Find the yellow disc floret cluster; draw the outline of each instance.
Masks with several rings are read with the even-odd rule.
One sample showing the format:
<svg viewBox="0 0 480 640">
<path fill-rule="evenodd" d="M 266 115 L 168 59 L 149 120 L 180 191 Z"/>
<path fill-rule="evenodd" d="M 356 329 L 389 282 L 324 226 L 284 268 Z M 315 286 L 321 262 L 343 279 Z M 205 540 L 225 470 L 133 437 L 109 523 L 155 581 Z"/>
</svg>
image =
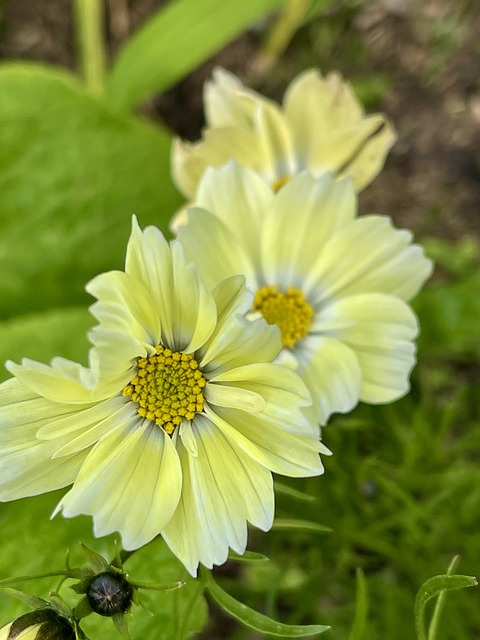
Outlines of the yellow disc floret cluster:
<svg viewBox="0 0 480 640">
<path fill-rule="evenodd" d="M 207 382 L 198 368 L 198 364 L 192 355 L 173 351 L 160 345 L 156 349 L 156 354 L 148 358 L 139 358 L 137 362 L 137 371 L 135 376 L 122 392 L 124 396 L 130 396 L 132 400 L 138 404 L 138 413 L 160 426 L 170 435 L 184 419 L 191 420 L 197 412 L 202 412 L 204 405 L 203 389 Z"/>
<path fill-rule="evenodd" d="M 313 316 L 313 309 L 306 300 L 302 292 L 294 287 L 288 287 L 285 293 L 279 292 L 276 285 L 262 287 L 257 292 L 254 299 L 254 309 L 259 311 L 268 323 L 277 325 L 281 331 L 282 343 L 284 347 L 292 347 L 300 339 L 307 335 Z"/>
</svg>

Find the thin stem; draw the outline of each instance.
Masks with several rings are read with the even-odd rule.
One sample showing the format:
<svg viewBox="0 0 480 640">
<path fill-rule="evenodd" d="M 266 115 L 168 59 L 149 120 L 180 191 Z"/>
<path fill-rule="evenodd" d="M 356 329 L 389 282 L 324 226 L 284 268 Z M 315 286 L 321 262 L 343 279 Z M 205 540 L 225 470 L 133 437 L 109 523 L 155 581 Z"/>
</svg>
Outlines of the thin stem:
<svg viewBox="0 0 480 640">
<path fill-rule="evenodd" d="M 106 60 L 104 37 L 105 30 L 104 17 L 104 7 L 103 0 L 75 0 L 75 21 L 81 71 L 86 84 L 92 92 L 100 94 L 104 91 Z"/>
<path fill-rule="evenodd" d="M 311 5 L 311 0 L 290 0 L 287 4 L 274 25 L 263 44 L 253 65 L 254 71 L 260 75 L 264 74 L 274 67 L 280 57 L 289 44 L 301 24 Z"/>
<path fill-rule="evenodd" d="M 4 579 L 0 580 L 0 586 L 7 585 L 15 584 L 20 582 L 49 577 L 68 576 L 68 572 L 64 570 L 59 571 L 37 574 L 32 574 L 24 576 L 17 577 Z"/>
<path fill-rule="evenodd" d="M 430 623 L 428 631 L 428 640 L 435 640 L 437 636 L 438 628 L 442 611 L 445 604 L 446 594 L 446 590 L 442 590 L 438 596 Z M 447 570 L 447 575 L 451 575 L 453 571 L 456 567 L 461 557 L 457 555 L 452 560 Z"/>
</svg>

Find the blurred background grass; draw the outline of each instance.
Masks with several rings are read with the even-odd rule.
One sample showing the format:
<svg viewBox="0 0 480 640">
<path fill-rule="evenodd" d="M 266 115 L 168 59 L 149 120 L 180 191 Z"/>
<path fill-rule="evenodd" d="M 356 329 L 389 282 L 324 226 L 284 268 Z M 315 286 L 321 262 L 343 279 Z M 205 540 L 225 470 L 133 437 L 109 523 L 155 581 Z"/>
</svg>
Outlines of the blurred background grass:
<svg viewBox="0 0 480 640">
<path fill-rule="evenodd" d="M 387 407 L 360 406 L 347 417 L 335 417 L 324 431 L 325 442 L 334 452 L 323 477 L 288 483 L 314 497 L 310 502 L 278 494 L 278 516 L 307 519 L 333 528 L 331 534 L 280 530 L 265 534 L 252 531 L 250 548 L 270 556 L 271 562 L 251 565 L 227 564 L 216 572 L 230 592 L 253 607 L 286 622 L 331 624 L 330 638 L 349 639 L 355 604 L 355 570 L 364 569 L 369 595 L 368 628 L 364 640 L 402 640 L 414 637 L 413 602 L 418 588 L 430 576 L 444 572 L 454 554 L 462 555 L 458 573 L 480 575 L 480 346 L 479 339 L 480 293 L 480 12 L 477 0 L 347 0 L 314 3 L 283 55 L 268 73 L 255 72 L 258 54 L 271 28 L 272 18 L 258 22 L 206 62 L 160 94 L 141 102 L 138 112 L 144 122 L 86 103 L 75 128 L 64 119 L 69 91 L 56 82 L 53 96 L 26 77 L 30 95 L 10 103 L 19 81 L 0 87 L 0 122 L 4 152 L 0 151 L 1 358 L 31 356 L 46 361 L 58 354 L 86 360 L 85 330 L 90 323 L 82 286 L 98 270 L 121 267 L 131 214 L 164 227 L 180 201 L 168 175 L 168 145 L 171 132 L 192 140 L 198 137 L 203 123 L 201 87 L 215 65 L 226 66 L 261 91 L 279 100 L 288 82 L 302 69 L 317 65 L 322 71 L 339 70 L 352 82 L 368 111 L 385 110 L 398 130 L 399 140 L 387 159 L 385 170 L 360 197 L 360 210 L 391 215 L 396 225 L 411 227 L 437 265 L 435 275 L 415 303 L 422 329 L 410 396 Z M 1 0 L 0 55 L 5 59 L 42 61 L 75 72 L 79 62 L 70 0 Z M 54 557 L 64 552 L 53 546 L 58 530 L 58 546 L 88 535 L 88 523 L 28 532 L 28 525 L 44 515 L 45 501 L 34 499 L 25 504 L 0 506 L 0 575 L 26 573 L 34 562 L 48 571 L 50 559 L 31 560 L 28 539 L 36 539 L 35 550 L 49 538 Z M 110 0 L 105 3 L 105 35 L 109 60 L 114 60 L 129 37 L 164 3 L 153 0 Z M 437 640 L 468 640 L 480 637 L 480 591 L 472 590 L 449 593 Z M 214 609 L 202 638 L 235 638 L 256 637 Z M 38 166 L 50 157 L 60 157 L 63 172 L 38 174 Z M 24 528 L 22 554 L 4 545 Z M 137 570 L 152 567 L 138 559 Z M 102 143 L 95 127 L 102 122 Z M 84 142 L 83 156 L 75 154 Z M 17 127 L 14 113 L 22 115 Z"/>
</svg>

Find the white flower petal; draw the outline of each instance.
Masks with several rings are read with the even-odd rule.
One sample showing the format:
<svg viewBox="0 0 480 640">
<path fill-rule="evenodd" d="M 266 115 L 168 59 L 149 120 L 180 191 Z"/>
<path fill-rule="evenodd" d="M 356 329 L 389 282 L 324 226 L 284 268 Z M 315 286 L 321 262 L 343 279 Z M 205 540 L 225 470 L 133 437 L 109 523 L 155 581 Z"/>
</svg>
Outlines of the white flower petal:
<svg viewBox="0 0 480 640">
<path fill-rule="evenodd" d="M 47 365 L 25 358 L 20 365 L 8 360 L 5 366 L 21 383 L 39 395 L 59 403 L 91 403 L 94 396 L 91 391 L 95 385 L 95 381 L 91 372 L 79 364 L 61 359 L 54 359 L 51 365 Z"/>
<path fill-rule="evenodd" d="M 361 400 L 371 403 L 382 403 L 394 401 L 409 391 L 409 376 L 415 362 L 415 346 L 412 341 L 417 337 L 418 331 L 417 319 L 411 309 L 402 301 L 394 297 L 380 294 L 364 294 L 343 298 L 335 302 L 325 313 L 331 316 L 350 320 L 350 325 L 336 331 L 336 338 L 349 346 L 354 352 L 360 365 L 362 375 Z"/>
<path fill-rule="evenodd" d="M 244 86 L 237 76 L 221 68 L 217 68 L 213 70 L 212 80 L 206 82 L 204 86 L 204 105 L 206 121 L 210 127 L 218 127 L 233 126 L 248 127 L 248 120 L 242 106 L 243 103 L 238 98 L 240 92 L 246 88 Z"/>
<path fill-rule="evenodd" d="M 205 411 L 208 417 L 222 432 L 231 444 L 244 450 L 246 454 L 271 471 L 284 475 L 295 477 L 305 477 L 323 474 L 323 466 L 318 454 L 319 449 L 318 434 L 314 436 L 313 429 L 304 426 L 304 420 L 299 418 L 298 424 L 279 424 L 276 417 L 271 418 L 268 411 L 252 414 L 233 409 L 217 407 L 213 408 L 206 406 Z"/>
<path fill-rule="evenodd" d="M 212 213 L 235 235 L 235 240 L 244 247 L 247 254 L 254 257 L 259 253 L 260 241 L 258 229 L 261 222 L 270 211 L 273 205 L 274 195 L 269 187 L 255 172 L 234 162 L 230 162 L 221 168 L 208 167 L 200 183 L 195 200 L 195 205 Z"/>
<path fill-rule="evenodd" d="M 202 415 L 195 417 L 192 427 L 198 447 L 198 457 L 193 457 L 180 445 L 179 450 L 184 481 L 181 500 L 173 517 L 162 532 L 167 543 L 194 577 L 199 561 L 210 569 L 215 564 L 222 564 L 227 559 L 229 547 L 240 553 L 244 552 L 247 539 L 246 520 L 266 531 L 272 526 L 274 509 L 273 486 L 270 472 L 260 466 L 240 449 L 227 440 L 217 428 Z"/>
<path fill-rule="evenodd" d="M 72 488 L 60 502 L 56 511 L 62 510 L 64 516 L 71 517 L 82 514 L 93 516 L 95 536 L 103 536 L 118 530 L 121 534 L 124 548 L 131 550 L 142 546 L 155 537 L 170 519 L 178 504 L 182 484 L 180 464 L 170 437 L 159 427 L 137 417 L 123 425 L 96 445 L 85 461 Z"/>
<path fill-rule="evenodd" d="M 294 144 L 290 130 L 284 117 L 276 104 L 259 104 L 256 110 L 254 124 L 263 159 L 262 172 L 272 183 L 282 178 L 291 176 L 298 171 L 295 154 Z"/>
<path fill-rule="evenodd" d="M 261 231 L 262 239 L 262 248 L 261 252 L 264 278 L 267 284 L 277 284 L 285 287 L 289 284 L 302 289 L 303 281 L 311 268 L 312 262 L 322 251 L 324 246 L 336 231 L 353 220 L 356 214 L 356 195 L 350 180 L 335 181 L 328 173 L 318 180 L 307 174 L 302 174 L 295 177 L 279 191 L 274 201 L 274 205 L 270 215 L 266 217 Z"/>
<path fill-rule="evenodd" d="M 377 292 L 398 296 L 405 300 L 412 298 L 432 272 L 432 262 L 425 257 L 422 248 L 417 245 L 411 245 L 412 234 L 405 230 L 397 230 L 393 227 L 389 218 L 382 216 L 367 216 L 355 220 L 338 231 L 323 248 L 305 280 L 304 287 L 310 302 L 320 306 L 327 300 L 336 297 L 369 292 Z"/>
<path fill-rule="evenodd" d="M 321 424 L 325 424 L 332 413 L 347 413 L 355 407 L 359 400 L 362 381 L 360 368 L 357 358 L 351 349 L 340 341 L 327 336 L 309 336 L 299 342 L 295 351 L 299 362 L 297 372 L 302 378 L 311 392 L 313 403 L 311 411 L 313 418 Z"/>
<path fill-rule="evenodd" d="M 242 389 L 241 387 L 229 386 L 223 384 L 208 383 L 205 389 L 205 398 L 210 404 L 223 407 L 229 407 L 253 413 L 264 410 L 267 404 L 260 394 L 248 389 Z"/>
<path fill-rule="evenodd" d="M 255 256 L 247 254 L 244 248 L 240 246 L 235 237 L 217 217 L 206 211 L 190 208 L 188 225 L 180 227 L 178 231 L 178 239 L 184 249 L 186 257 L 197 264 L 203 278 L 209 287 L 213 288 L 223 279 L 237 275 L 244 275 L 248 281 L 255 281 L 255 273 L 254 266 Z"/>
<path fill-rule="evenodd" d="M 186 262 L 183 249 L 178 242 L 173 242 L 171 246 L 172 250 L 173 277 L 172 316 L 172 326 L 171 333 L 174 341 L 165 343 L 173 350 L 191 353 L 203 345 L 213 332 L 216 324 L 217 315 L 215 302 L 208 288 L 200 278 L 197 270 L 193 265 Z"/>
</svg>

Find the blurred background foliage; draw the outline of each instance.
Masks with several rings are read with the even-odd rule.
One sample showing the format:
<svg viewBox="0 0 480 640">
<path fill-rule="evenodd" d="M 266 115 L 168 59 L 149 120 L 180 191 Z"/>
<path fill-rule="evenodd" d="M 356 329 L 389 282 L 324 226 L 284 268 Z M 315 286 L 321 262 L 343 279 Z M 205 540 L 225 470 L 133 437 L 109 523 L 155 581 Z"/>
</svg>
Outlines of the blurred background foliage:
<svg viewBox="0 0 480 640">
<path fill-rule="evenodd" d="M 479 330 L 480 304 L 480 13 L 477 0 L 315 0 L 301 4 L 282 0 L 173 0 L 106 0 L 101 18 L 105 50 L 99 49 L 93 71 L 84 69 L 87 27 L 78 37 L 79 14 L 70 0 L 0 0 L 0 169 L 0 353 L 3 360 L 30 357 L 48 362 L 55 354 L 87 361 L 88 298 L 82 287 L 101 270 L 121 268 L 132 214 L 167 231 L 168 220 L 182 202 L 168 173 L 171 135 L 197 139 L 203 123 L 201 87 L 215 65 L 225 66 L 268 95 L 279 100 L 287 84 L 302 69 L 317 65 L 322 71 L 339 70 L 350 79 L 368 111 L 385 110 L 398 129 L 399 139 L 378 179 L 360 196 L 360 209 L 391 215 L 396 225 L 411 227 L 436 263 L 436 274 L 415 302 L 422 329 L 410 396 L 387 407 L 359 406 L 350 416 L 335 416 L 323 434 L 333 453 L 322 478 L 281 482 L 306 495 L 293 497 L 285 490 L 277 494 L 278 518 L 306 520 L 332 529 L 331 533 L 280 527 L 267 535 L 252 531 L 249 548 L 269 556 L 270 562 L 228 563 L 214 572 L 229 593 L 256 609 L 290 624 L 329 624 L 334 628 L 326 636 L 340 640 L 402 640 L 415 637 L 413 605 L 418 587 L 431 576 L 445 572 L 454 554 L 461 555 L 460 573 L 480 575 L 480 353 Z M 80 563 L 79 539 L 112 557 L 113 538 L 93 542 L 89 518 L 48 521 L 60 493 L 0 506 L 0 577 L 61 568 L 67 547 Z M 132 637 L 183 638 L 196 631 L 208 639 L 259 637 L 231 620 L 214 604 L 208 620 L 205 600 L 190 581 L 183 591 L 146 596 L 153 617 L 142 609 L 132 617 Z M 436 640 L 469 640 L 480 636 L 479 591 L 474 589 L 449 593 Z M 184 571 L 159 540 L 129 559 L 127 567 L 135 579 L 167 582 L 185 578 Z M 291 36 L 272 57 L 271 43 L 280 10 L 297 5 Z M 24 610 L 1 594 L 2 622 Z M 86 630 L 95 638 L 104 635 L 106 622 L 87 619 Z M 55 584 L 43 579 L 34 591 L 43 597 Z M 352 629 L 356 598 L 361 600 L 360 622 Z M 172 619 L 185 621 L 173 629 Z"/>
</svg>

